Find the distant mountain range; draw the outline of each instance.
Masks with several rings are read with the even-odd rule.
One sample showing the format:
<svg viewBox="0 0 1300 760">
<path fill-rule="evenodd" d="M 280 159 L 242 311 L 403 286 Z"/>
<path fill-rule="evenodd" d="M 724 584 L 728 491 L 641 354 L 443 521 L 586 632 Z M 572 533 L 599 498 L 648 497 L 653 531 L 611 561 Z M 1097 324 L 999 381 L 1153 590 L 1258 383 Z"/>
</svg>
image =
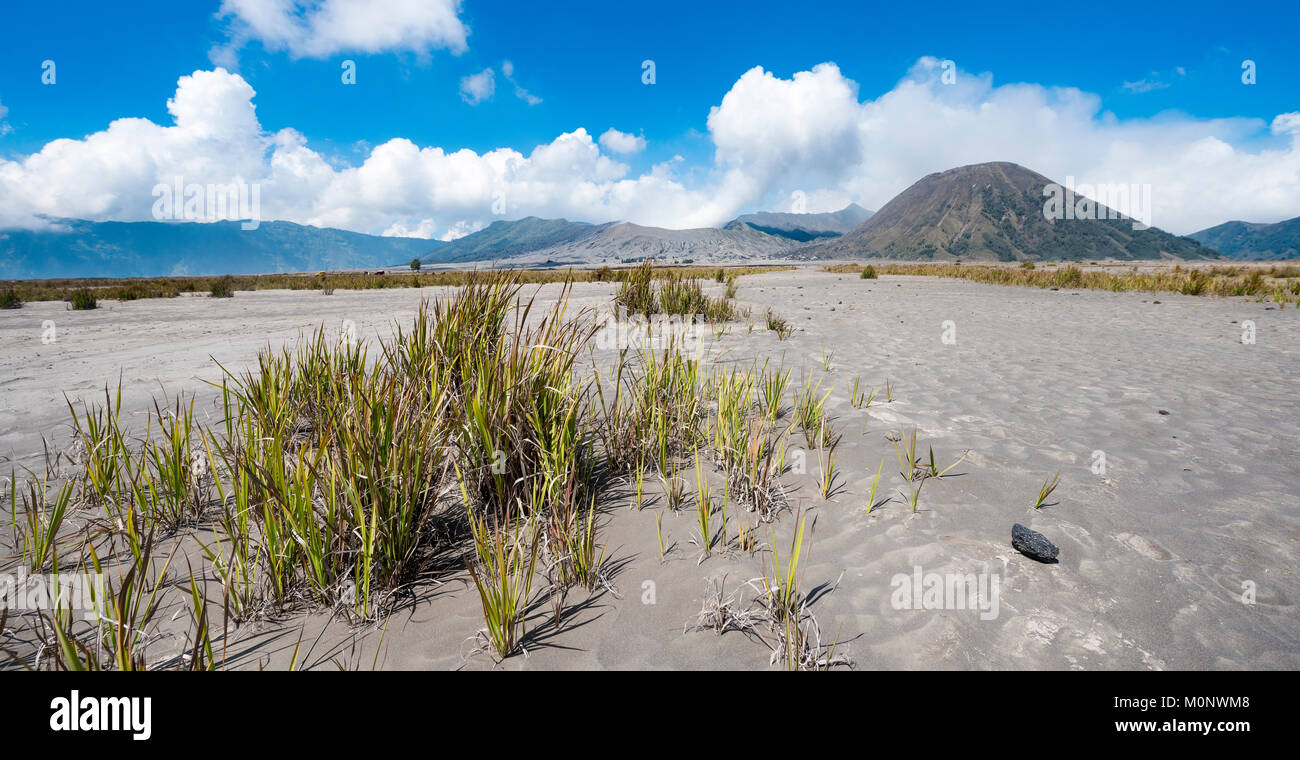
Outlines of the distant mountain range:
<svg viewBox="0 0 1300 760">
<path fill-rule="evenodd" d="M 841 237 L 802 249 L 801 255 L 814 259 L 876 258 L 931 261 L 970 260 L 1122 260 L 1176 258 L 1187 259 L 1216 258 L 1215 252 L 1192 240 L 1152 228 L 1135 230 L 1130 218 L 1115 218 L 1108 207 L 1096 203 L 1093 219 L 1049 219 L 1044 212 L 1044 190 L 1053 180 L 1013 163 L 995 162 L 960 167 L 926 176 L 898 195 L 862 224 Z"/>
<path fill-rule="evenodd" d="M 384 237 L 278 221 L 261 223 L 257 229 L 245 231 L 237 220 L 206 223 L 183 222 L 95 222 L 80 220 L 57 220 L 58 230 L 0 230 L 0 278 L 125 277 L 244 274 L 380 267 L 408 261 L 444 244 L 439 241 L 411 238 Z"/>
<path fill-rule="evenodd" d="M 665 263 L 717 263 L 771 260 L 880 259 L 936 261 L 1112 260 L 1234 258 L 1286 259 L 1300 257 L 1300 218 L 1274 224 L 1227 223 L 1182 238 L 1155 228 L 1140 228 L 1098 202 L 1091 218 L 1049 218 L 1044 212 L 1044 187 L 1054 184 L 1049 178 L 1013 163 L 995 162 L 961 167 L 925 176 L 874 213 L 855 204 L 833 213 L 806 214 L 763 212 L 741 215 L 719 228 L 673 230 L 619 222 L 598 224 L 532 217 L 499 222 L 452 242 L 386 237 L 279 222 L 264 222 L 256 231 L 243 231 L 237 222 L 197 223 L 60 221 L 57 231 L 0 230 L 0 278 L 186 275 L 307 271 L 405 266 L 415 256 L 429 265 L 594 266 L 652 259 Z"/>
<path fill-rule="evenodd" d="M 582 222 L 573 222 L 563 219 L 544 219 L 530 216 L 516 221 L 498 221 L 481 230 L 453 241 L 427 253 L 423 260 L 428 263 L 465 263 L 514 259 L 521 256 L 590 238 L 613 224 L 598 225 Z"/>
<path fill-rule="evenodd" d="M 726 224 L 723 229 L 731 230 L 747 226 L 760 232 L 801 242 L 806 242 L 822 238 L 836 237 L 852 230 L 870 218 L 874 213 L 854 203 L 841 210 L 831 213 L 817 213 L 761 212 L 743 215 Z"/>
<path fill-rule="evenodd" d="M 612 264 L 649 258 L 667 262 L 711 260 L 754 260 L 778 257 L 807 241 L 839 236 L 870 216 L 871 212 L 853 204 L 837 212 L 799 214 L 766 212 L 738 217 L 722 227 L 679 230 L 643 226 L 625 222 L 598 224 L 529 217 L 515 221 L 497 221 L 482 230 L 449 243 L 425 256 L 424 262 L 443 264 L 499 261 L 514 264 Z"/>
<path fill-rule="evenodd" d="M 665 263 L 695 261 L 740 261 L 779 257 L 797 243 L 789 238 L 765 233 L 744 225 L 724 229 L 710 228 L 675 230 L 624 223 L 592 224 L 530 217 L 518 221 L 494 223 L 483 230 L 451 242 L 425 258 L 425 262 L 442 264 L 484 262 L 508 263 L 512 265 L 562 264 L 585 265 L 614 264 L 651 258 Z"/>
<path fill-rule="evenodd" d="M 1190 237 L 1228 257 L 1243 260 L 1280 260 L 1300 258 L 1300 217 L 1272 224 L 1232 221 L 1194 233 Z"/>
</svg>

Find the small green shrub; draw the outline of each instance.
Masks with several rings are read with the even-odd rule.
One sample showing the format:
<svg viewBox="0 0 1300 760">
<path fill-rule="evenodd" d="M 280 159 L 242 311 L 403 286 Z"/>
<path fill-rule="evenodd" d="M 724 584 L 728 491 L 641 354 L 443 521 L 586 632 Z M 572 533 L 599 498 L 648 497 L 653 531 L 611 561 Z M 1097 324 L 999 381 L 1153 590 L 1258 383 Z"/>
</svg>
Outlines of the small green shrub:
<svg viewBox="0 0 1300 760">
<path fill-rule="evenodd" d="M 96 297 L 92 291 L 86 288 L 82 288 L 77 290 L 70 294 L 69 301 L 73 310 L 91 310 L 97 308 L 97 301 Z"/>
<path fill-rule="evenodd" d="M 660 304 L 653 287 L 653 263 L 647 259 L 641 265 L 630 271 L 615 297 L 615 303 L 623 308 L 628 315 L 639 314 L 646 318 L 660 312 Z"/>
<path fill-rule="evenodd" d="M 22 301 L 20 296 L 11 288 L 0 293 L 0 309 L 17 309 L 22 307 Z"/>
<path fill-rule="evenodd" d="M 870 265 L 866 265 L 862 270 L 860 274 L 860 279 L 877 279 L 878 275 L 874 267 Z"/>
<path fill-rule="evenodd" d="M 210 296 L 216 298 L 230 298 L 234 296 L 234 289 L 233 278 L 226 276 L 212 283 L 210 290 Z"/>
</svg>

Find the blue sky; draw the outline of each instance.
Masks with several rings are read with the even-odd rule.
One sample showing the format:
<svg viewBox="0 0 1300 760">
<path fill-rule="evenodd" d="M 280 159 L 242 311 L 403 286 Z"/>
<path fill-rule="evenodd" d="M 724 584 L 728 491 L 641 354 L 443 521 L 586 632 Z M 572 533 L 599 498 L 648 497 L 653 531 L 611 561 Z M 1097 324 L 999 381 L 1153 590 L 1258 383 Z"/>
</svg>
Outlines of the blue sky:
<svg viewBox="0 0 1300 760">
<path fill-rule="evenodd" d="M 839 172 L 802 148 L 770 147 L 772 135 L 750 135 L 765 147 L 735 147 L 728 159 L 718 154 L 722 128 L 709 123 L 710 112 L 757 65 L 779 82 L 830 61 L 863 105 L 887 97 L 925 58 L 952 60 L 964 80 L 980 79 L 984 89 L 957 99 L 972 109 L 1014 94 L 1006 85 L 1031 84 L 1051 100 L 1053 88 L 1073 88 L 1095 99 L 1090 128 L 1104 133 L 1110 123 L 1135 126 L 1109 143 L 1166 123 L 1188 140 L 1183 161 L 1208 134 L 1248 157 L 1269 149 L 1286 152 L 1294 140 L 1275 120 L 1300 109 L 1300 55 L 1295 4 L 1253 4 L 1227 12 L 1178 3 L 1048 4 L 892 3 L 512 2 L 430 0 L 445 6 L 466 31 L 461 45 L 434 31 L 422 39 L 376 44 L 366 38 L 281 42 L 220 2 L 150 3 L 53 2 L 13 4 L 5 9 L 0 53 L 0 157 L 18 166 L 59 137 L 81 140 L 122 117 L 139 117 L 164 127 L 174 124 L 168 105 L 182 76 L 223 64 L 255 91 L 256 119 L 266 136 L 289 128 L 335 170 L 360 167 L 375 147 L 400 138 L 420 148 L 467 149 L 480 156 L 508 147 L 524 155 L 582 127 L 594 143 L 610 128 L 646 138 L 643 151 L 602 153 L 625 168 L 622 175 L 597 168 L 583 180 L 604 184 L 602 202 L 592 206 L 591 221 L 611 212 L 656 222 L 698 223 L 705 218 L 613 197 L 618 182 L 648 176 L 658 167 L 672 167 L 675 186 L 726 199 L 711 214 L 787 205 L 796 189 L 826 205 L 854 199 L 877 206 L 904 186 L 907 174 L 945 168 L 924 162 L 872 170 L 863 155 L 857 176 Z M 435 236 L 482 225 L 492 217 L 431 199 L 392 210 L 408 230 L 427 217 Z M 387 227 L 382 208 L 321 211 L 284 203 L 284 217 L 378 232 Z M 1284 196 L 1295 186 L 1283 182 L 1263 205 L 1243 197 L 1231 210 L 1269 217 L 1300 213 Z M 132 217 L 140 204 L 126 201 L 67 208 L 67 215 Z M 490 68 L 495 86 L 492 96 L 472 105 L 462 94 L 462 80 Z M 559 204 L 520 201 L 506 216 L 581 211 L 578 198 Z M 1068 143 L 1034 158 L 1043 172 L 1073 171 Z M 771 159 L 761 177 L 727 178 L 725 173 Z M 1078 164 L 1079 176 L 1104 175 L 1123 162 Z M 1171 183 L 1172 157 L 1146 171 L 1155 182 Z M 56 61 L 57 85 L 41 84 L 41 61 Z M 357 84 L 340 83 L 343 60 L 356 61 Z M 1243 59 L 1257 63 L 1256 84 L 1241 83 Z M 655 61 L 656 84 L 643 85 L 641 62 Z M 990 152 L 974 145 L 950 153 L 953 161 Z M 380 4 L 363 18 L 381 28 L 387 14 Z M 1193 226 L 1213 216 L 1204 211 L 1173 226 Z M 1180 186 L 1166 194 L 1183 205 L 1190 190 Z M 878 141 L 851 151 L 900 149 Z M 835 144 L 841 134 L 806 138 Z M 1250 176 L 1244 163 L 1227 175 Z M 278 20 L 306 19 L 301 9 Z M 513 83 L 504 75 L 505 60 L 513 66 Z M 758 109 L 752 119 L 775 118 Z"/>
</svg>

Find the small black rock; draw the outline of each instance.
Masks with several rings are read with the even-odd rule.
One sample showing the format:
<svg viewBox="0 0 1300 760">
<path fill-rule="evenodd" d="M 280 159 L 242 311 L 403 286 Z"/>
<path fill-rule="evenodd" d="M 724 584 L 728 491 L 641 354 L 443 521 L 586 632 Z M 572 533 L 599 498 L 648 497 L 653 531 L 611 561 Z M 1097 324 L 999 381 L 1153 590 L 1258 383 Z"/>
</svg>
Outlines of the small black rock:
<svg viewBox="0 0 1300 760">
<path fill-rule="evenodd" d="M 1171 413 L 1166 410 L 1162 409 L 1158 409 L 1158 414 L 1163 416 L 1167 416 Z"/>
<path fill-rule="evenodd" d="M 1030 558 L 1046 563 L 1055 563 L 1060 549 L 1041 534 L 1017 523 L 1012 526 L 1012 543 L 1013 547 Z"/>
</svg>

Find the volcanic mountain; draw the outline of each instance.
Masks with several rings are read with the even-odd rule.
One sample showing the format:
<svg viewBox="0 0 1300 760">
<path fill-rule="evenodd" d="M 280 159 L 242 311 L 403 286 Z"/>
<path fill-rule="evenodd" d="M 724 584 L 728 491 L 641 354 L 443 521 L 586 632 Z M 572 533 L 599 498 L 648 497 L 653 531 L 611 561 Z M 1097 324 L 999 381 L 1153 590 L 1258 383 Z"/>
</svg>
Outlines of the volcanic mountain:
<svg viewBox="0 0 1300 760">
<path fill-rule="evenodd" d="M 901 193 L 861 225 L 841 237 L 804 248 L 797 253 L 808 258 L 874 258 L 920 260 L 1096 260 L 1105 259 L 1214 258 L 1217 254 L 1191 239 L 1175 236 L 1155 228 L 1135 229 L 1130 218 L 1102 218 L 1112 216 L 1111 209 L 1098 203 L 1092 219 L 1049 218 L 1045 211 L 1045 187 L 1056 183 L 1044 176 L 1011 162 L 995 162 L 965 166 L 926 176 Z"/>
<path fill-rule="evenodd" d="M 1272 224 L 1231 221 L 1192 234 L 1187 236 L 1230 258 L 1245 260 L 1279 260 L 1300 258 L 1300 217 Z"/>
</svg>

